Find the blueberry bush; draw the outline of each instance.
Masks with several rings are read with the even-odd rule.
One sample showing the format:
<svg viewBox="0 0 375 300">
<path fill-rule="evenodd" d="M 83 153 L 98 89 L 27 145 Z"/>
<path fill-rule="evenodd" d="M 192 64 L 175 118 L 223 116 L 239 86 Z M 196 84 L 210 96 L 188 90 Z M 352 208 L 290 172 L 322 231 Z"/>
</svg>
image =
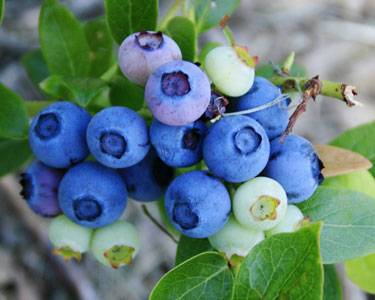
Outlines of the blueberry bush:
<svg viewBox="0 0 375 300">
<path fill-rule="evenodd" d="M 20 191 L 33 213 L 52 220 L 49 227 L 50 241 L 64 260 L 80 259 L 84 252 L 91 251 L 99 262 L 115 269 L 137 262 L 136 254 L 141 246 L 136 228 L 126 220 L 119 220 L 129 201 L 138 201 L 149 218 L 178 244 L 174 268 L 165 274 L 150 293 L 149 299 L 223 299 L 343 299 L 334 263 L 345 262 L 348 277 L 366 292 L 375 293 L 375 122 L 367 123 L 343 133 L 327 145 L 312 145 L 307 139 L 290 133 L 310 100 L 322 95 L 337 99 L 337 105 L 355 106 L 357 92 L 354 86 L 307 76 L 306 70 L 294 62 L 293 51 L 282 63 L 258 66 L 258 58 L 250 55 L 247 47 L 237 44 L 228 23 L 240 0 L 175 0 L 162 20 L 158 20 L 158 0 L 105 0 L 105 15 L 83 24 L 63 5 L 56 0 L 44 0 L 39 17 L 40 48 L 23 55 L 22 64 L 31 80 L 44 96 L 43 102 L 24 99 L 0 82 L 0 177 L 19 170 L 33 159 L 20 179 Z M 228 40 L 227 46 L 211 41 L 198 50 L 198 36 L 216 26 L 220 26 Z M 160 200 L 158 205 L 164 224 L 160 224 L 149 213 L 145 203 Z M 299 100 L 289 117 L 291 99 Z M 0 0 L 0 23 L 3 15 L 4 1 Z"/>
</svg>

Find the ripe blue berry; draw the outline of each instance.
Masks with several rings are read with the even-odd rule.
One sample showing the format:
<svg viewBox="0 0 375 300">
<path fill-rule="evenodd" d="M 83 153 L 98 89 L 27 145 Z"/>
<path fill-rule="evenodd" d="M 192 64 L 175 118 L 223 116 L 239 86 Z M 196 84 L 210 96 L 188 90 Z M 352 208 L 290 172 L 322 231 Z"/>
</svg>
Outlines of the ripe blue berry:
<svg viewBox="0 0 375 300">
<path fill-rule="evenodd" d="M 122 266 L 131 264 L 139 250 L 139 236 L 134 226 L 126 221 L 116 221 L 115 223 L 95 230 L 92 239 L 91 248 L 96 259 L 100 262 L 115 269 L 116 269 Z"/>
<path fill-rule="evenodd" d="M 237 97 L 246 93 L 251 87 L 253 83 L 255 74 L 254 69 L 251 67 L 241 59 L 234 48 L 229 46 L 221 46 L 213 49 L 208 53 L 205 59 L 205 69 L 209 77 L 213 82 L 218 90 L 228 96 Z"/>
<path fill-rule="evenodd" d="M 231 209 L 231 202 L 229 194 L 223 184 L 216 178 L 207 172 L 201 171 L 192 171 L 183 174 L 176 178 L 170 185 L 165 196 L 165 207 L 167 215 L 172 224 L 179 232 L 190 237 L 197 238 L 203 238 L 208 237 L 218 232 L 225 225 L 228 220 Z"/>
<path fill-rule="evenodd" d="M 274 139 L 271 143 L 271 150 L 270 159 L 263 173 L 266 176 L 274 179 L 282 185 L 287 194 L 289 204 L 298 203 L 308 199 L 313 194 L 317 187 L 323 180 L 324 178 L 321 172 L 323 165 L 319 158 L 318 154 L 311 143 L 302 137 L 295 135 L 288 135 L 283 145 L 279 142 L 279 138 Z"/>
<path fill-rule="evenodd" d="M 53 254 L 57 254 L 61 255 L 64 260 L 67 261 L 74 257 L 79 261 L 81 260 L 81 254 L 85 252 L 89 249 L 91 237 L 94 230 L 87 228 L 83 227 L 76 224 L 69 220 L 64 214 L 53 219 L 50 224 L 48 232 L 49 238 L 51 242 L 55 247 Z"/>
<path fill-rule="evenodd" d="M 233 197 L 233 212 L 239 223 L 251 229 L 264 231 L 273 227 L 280 223 L 284 217 L 287 209 L 287 199 L 285 191 L 279 183 L 271 178 L 263 177 L 256 177 L 242 184 L 236 191 Z"/>
<path fill-rule="evenodd" d="M 152 72 L 160 66 L 170 61 L 181 60 L 182 56 L 181 51 L 177 44 L 168 36 L 159 32 L 149 32 L 143 31 L 141 32 L 135 33 L 127 37 L 122 43 L 119 49 L 118 56 L 119 67 L 125 76 L 130 80 L 137 84 L 144 86 L 146 83 L 148 78 Z"/>
<path fill-rule="evenodd" d="M 127 202 L 127 193 L 126 186 L 119 174 L 112 170 L 103 166 L 96 162 L 84 162 L 69 169 L 61 181 L 58 193 L 58 198 L 61 209 L 68 218 L 79 225 L 91 228 L 98 228 L 115 222 L 122 214 L 125 209 Z"/>
<path fill-rule="evenodd" d="M 130 197 L 136 200 L 144 202 L 154 201 L 163 197 L 168 185 L 172 179 L 174 174 L 174 169 L 165 164 L 157 155 L 155 149 L 151 147 L 149 152 L 143 160 L 135 165 L 127 168 L 119 169 L 118 171 L 123 178 L 126 185 Z"/>
<path fill-rule="evenodd" d="M 87 142 L 92 155 L 101 163 L 106 166 L 114 168 L 123 168 L 131 166 L 139 162 L 145 157 L 149 150 L 150 145 L 147 126 L 143 119 L 134 111 L 125 107 L 114 106 L 102 110 L 93 117 L 88 126 L 87 131 Z"/>
<path fill-rule="evenodd" d="M 159 157 L 168 165 L 174 167 L 186 167 L 191 166 L 199 162 L 202 158 L 202 149 L 203 137 L 207 129 L 204 123 L 200 120 L 181 126 L 172 126 L 166 125 L 154 119 L 150 128 L 150 139 L 157 152 Z"/>
<path fill-rule="evenodd" d="M 58 203 L 58 188 L 61 180 L 64 174 L 64 171 L 60 169 L 56 169 L 45 165 L 37 160 L 34 160 L 23 174 L 21 174 L 22 178 L 20 182 L 23 188 L 21 195 L 23 196 L 31 210 L 38 215 L 44 217 L 52 217 L 62 213 Z"/>
<path fill-rule="evenodd" d="M 228 109 L 229 112 L 241 111 L 254 108 L 271 102 L 281 95 L 279 89 L 268 80 L 264 78 L 256 76 L 253 84 L 250 90 L 242 96 L 238 98 L 230 98 Z M 262 125 L 270 139 L 280 136 L 285 130 L 289 120 L 289 116 L 288 111 L 284 108 L 287 108 L 287 99 L 279 103 L 262 110 L 251 113 L 245 115 L 254 119 Z"/>
<path fill-rule="evenodd" d="M 232 216 L 223 228 L 217 233 L 213 235 L 208 238 L 211 244 L 214 248 L 220 252 L 225 252 L 228 259 L 235 254 L 244 257 L 248 254 L 253 247 L 264 239 L 264 233 L 261 231 L 248 228 L 242 225 Z"/>
<path fill-rule="evenodd" d="M 231 116 L 225 117 L 221 120 L 213 124 L 208 130 L 205 138 L 203 142 L 203 158 L 208 168 L 217 176 L 229 182 L 243 182 L 252 178 L 259 174 L 266 165 L 269 157 L 269 140 L 264 130 L 261 125 L 249 117 L 240 115 L 238 116 Z"/>
<path fill-rule="evenodd" d="M 66 168 L 71 166 L 80 162 L 88 156 L 89 152 L 86 142 L 86 132 L 87 126 L 91 118 L 90 114 L 86 110 L 70 102 L 63 101 L 56 102 L 46 107 L 39 112 L 34 119 L 30 127 L 29 136 L 30 147 L 37 158 L 44 163 L 49 166 L 57 168 Z"/>
<path fill-rule="evenodd" d="M 165 124 L 175 126 L 181 126 L 195 121 L 205 112 L 210 100 L 211 90 L 209 80 L 205 73 L 196 65 L 187 61 L 171 61 L 157 68 L 150 76 L 146 84 L 145 95 L 146 102 L 151 112 L 157 120 Z"/>
</svg>

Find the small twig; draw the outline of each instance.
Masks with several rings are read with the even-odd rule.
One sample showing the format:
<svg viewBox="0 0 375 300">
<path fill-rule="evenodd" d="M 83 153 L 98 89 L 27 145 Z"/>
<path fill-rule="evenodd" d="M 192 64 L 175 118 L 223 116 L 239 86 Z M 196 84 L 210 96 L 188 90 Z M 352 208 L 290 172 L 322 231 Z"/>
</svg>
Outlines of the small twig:
<svg viewBox="0 0 375 300">
<path fill-rule="evenodd" d="M 178 244 L 178 242 L 172 234 L 165 228 L 151 215 L 146 206 L 147 205 L 142 204 L 142 207 L 143 211 L 156 226 L 168 236 L 177 244 Z"/>
<path fill-rule="evenodd" d="M 318 75 L 307 81 L 304 87 L 304 90 L 302 94 L 302 102 L 298 105 L 296 109 L 290 117 L 289 122 L 285 131 L 280 140 L 280 143 L 284 143 L 285 139 L 287 136 L 292 130 L 297 120 L 300 116 L 302 112 L 306 111 L 307 104 L 310 98 L 312 98 L 315 100 L 317 96 L 318 96 L 322 89 L 322 84 L 320 80 Z"/>
</svg>

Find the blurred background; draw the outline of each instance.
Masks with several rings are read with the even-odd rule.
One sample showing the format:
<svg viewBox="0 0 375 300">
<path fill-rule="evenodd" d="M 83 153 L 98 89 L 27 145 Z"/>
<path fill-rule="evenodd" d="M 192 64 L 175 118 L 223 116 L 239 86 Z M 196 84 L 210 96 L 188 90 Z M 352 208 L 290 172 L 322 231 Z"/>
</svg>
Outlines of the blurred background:
<svg viewBox="0 0 375 300">
<path fill-rule="evenodd" d="M 341 101 L 319 96 L 316 101 L 309 103 L 307 110 L 298 121 L 292 133 L 300 134 L 316 144 L 324 144 L 348 129 L 375 119 L 375 2 L 371 0 L 243 0 L 229 22 L 238 44 L 249 46 L 250 54 L 259 56 L 260 65 L 284 60 L 291 51 L 296 51 L 296 61 L 306 67 L 309 77 L 320 74 L 320 78 L 355 85 L 359 94 L 356 99 L 364 106 L 349 108 Z M 32 214 L 18 194 L 20 190 L 17 177 L 13 175 L 0 180 L 0 299 L 23 299 L 27 300 L 42 299 L 85 299 L 136 300 L 147 299 L 153 287 L 163 274 L 173 267 L 176 244 L 164 234 L 143 214 L 139 204 L 130 202 L 123 218 L 133 223 L 139 231 L 142 247 L 132 266 L 115 271 L 96 262 L 90 254 L 86 254 L 80 264 L 73 262 L 64 263 L 61 258 L 51 256 L 52 249 L 47 236 L 48 222 Z M 3 24 L 0 28 L 0 81 L 26 99 L 43 99 L 28 78 L 20 62 L 20 58 L 31 49 L 38 48 L 38 17 L 42 0 L 6 0 Z M 80 20 L 87 21 L 104 14 L 104 0 L 71 0 L 60 2 L 68 6 Z M 339 265 L 345 300 L 375 299 L 363 293 L 343 275 L 343 266 Z M 220 29 L 213 29 L 200 36 L 199 46 L 208 41 L 227 42 Z M 171 4 L 172 0 L 160 0 L 160 15 L 162 16 Z M 155 204 L 148 204 L 148 208 L 155 217 L 160 219 Z"/>
</svg>

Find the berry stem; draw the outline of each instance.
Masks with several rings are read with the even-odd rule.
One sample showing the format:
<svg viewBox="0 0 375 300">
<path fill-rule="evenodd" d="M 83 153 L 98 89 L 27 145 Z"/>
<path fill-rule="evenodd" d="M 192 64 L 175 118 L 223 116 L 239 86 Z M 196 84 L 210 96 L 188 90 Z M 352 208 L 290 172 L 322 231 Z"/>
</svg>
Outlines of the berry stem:
<svg viewBox="0 0 375 300">
<path fill-rule="evenodd" d="M 227 23 L 230 18 L 230 17 L 227 13 L 221 20 L 219 25 L 222 29 L 228 41 L 231 46 L 234 44 L 235 44 L 235 39 L 233 33 L 230 28 L 227 24 Z"/>
<path fill-rule="evenodd" d="M 176 0 L 169 9 L 159 24 L 157 28 L 157 31 L 164 31 L 166 28 L 168 23 L 177 13 L 186 0 Z"/>
<path fill-rule="evenodd" d="M 27 100 L 29 101 L 24 101 L 24 102 L 28 116 L 30 116 L 31 117 L 36 115 L 41 110 L 47 106 L 51 104 L 56 102 L 57 100 L 46 101 L 42 100 Z"/>
<path fill-rule="evenodd" d="M 151 215 L 146 206 L 146 205 L 143 204 L 142 207 L 142 209 L 146 216 L 162 231 L 168 236 L 177 244 L 178 244 L 178 242 L 172 234 L 166 229 Z"/>
<path fill-rule="evenodd" d="M 322 86 L 321 90 L 319 94 L 330 97 L 338 99 L 345 102 L 349 107 L 356 105 L 360 105 L 360 103 L 354 100 L 354 96 L 358 94 L 355 87 L 347 84 L 343 84 L 335 82 L 324 80 L 319 80 Z M 283 87 L 283 93 L 293 92 L 297 92 L 304 89 L 307 82 L 311 80 L 311 78 L 293 77 L 289 76 L 285 77 L 277 75 L 268 79 L 274 84 Z"/>
</svg>

